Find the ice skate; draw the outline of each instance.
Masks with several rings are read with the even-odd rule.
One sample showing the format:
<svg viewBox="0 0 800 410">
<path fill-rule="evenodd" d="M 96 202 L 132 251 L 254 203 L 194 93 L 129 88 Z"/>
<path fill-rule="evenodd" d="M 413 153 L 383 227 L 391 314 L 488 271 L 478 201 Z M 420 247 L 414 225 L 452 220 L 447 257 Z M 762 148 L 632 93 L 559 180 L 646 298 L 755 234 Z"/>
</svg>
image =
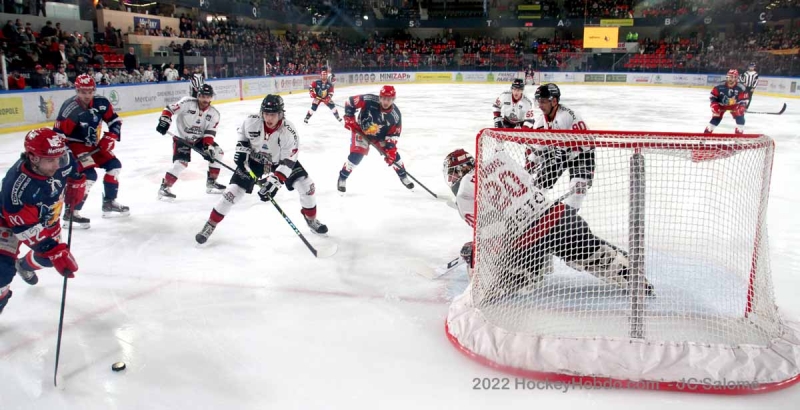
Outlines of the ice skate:
<svg viewBox="0 0 800 410">
<path fill-rule="evenodd" d="M 196 234 L 195 238 L 198 244 L 204 244 L 208 239 L 213 232 L 216 227 L 207 221 L 204 226 L 200 232 Z"/>
<path fill-rule="evenodd" d="M 38 282 L 38 277 L 35 271 L 29 270 L 24 269 L 21 265 L 22 259 L 17 259 L 15 264 L 15 268 L 17 273 L 27 284 L 32 285 L 36 285 Z"/>
<path fill-rule="evenodd" d="M 66 206 L 64 216 L 62 220 L 62 228 L 68 228 L 71 219 L 74 227 L 81 229 L 90 229 L 90 218 L 82 217 L 77 210 L 73 210 L 69 207 Z"/>
<path fill-rule="evenodd" d="M 102 206 L 103 218 L 111 218 L 123 216 L 129 216 L 129 207 L 120 204 L 115 200 L 104 200 Z"/>
<path fill-rule="evenodd" d="M 158 199 L 161 200 L 169 201 L 170 202 L 176 199 L 176 195 L 171 192 L 171 187 L 167 186 L 165 181 L 163 180 L 162 179 L 162 183 L 158 192 Z"/>
</svg>

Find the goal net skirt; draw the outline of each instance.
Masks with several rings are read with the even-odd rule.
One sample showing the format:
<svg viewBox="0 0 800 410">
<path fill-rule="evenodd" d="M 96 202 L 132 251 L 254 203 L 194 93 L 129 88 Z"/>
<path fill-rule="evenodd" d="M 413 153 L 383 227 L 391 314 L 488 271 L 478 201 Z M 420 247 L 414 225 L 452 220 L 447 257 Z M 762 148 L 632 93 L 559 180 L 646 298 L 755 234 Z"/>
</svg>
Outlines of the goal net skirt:
<svg viewBox="0 0 800 410">
<path fill-rule="evenodd" d="M 531 131 L 488 129 L 479 132 L 476 143 L 474 261 L 469 287 L 450 306 L 446 324 L 447 336 L 460 350 L 481 363 L 524 377 L 581 384 L 725 394 L 744 394 L 779 389 L 800 381 L 800 324 L 783 319 L 776 308 L 770 270 L 766 218 L 774 142 L 764 135 L 645 133 L 593 131 Z M 588 189 L 582 190 L 578 180 L 588 175 Z M 583 201 L 574 202 L 572 197 L 584 191 Z"/>
</svg>

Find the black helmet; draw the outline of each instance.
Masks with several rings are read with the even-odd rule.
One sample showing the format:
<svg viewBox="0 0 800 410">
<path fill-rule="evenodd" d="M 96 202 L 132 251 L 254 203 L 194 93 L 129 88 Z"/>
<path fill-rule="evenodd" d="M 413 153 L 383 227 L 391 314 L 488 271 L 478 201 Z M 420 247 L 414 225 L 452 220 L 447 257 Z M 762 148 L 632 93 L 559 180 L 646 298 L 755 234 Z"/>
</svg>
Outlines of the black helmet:
<svg viewBox="0 0 800 410">
<path fill-rule="evenodd" d="M 539 86 L 536 91 L 534 97 L 537 101 L 541 98 L 551 99 L 556 97 L 560 101 L 561 94 L 559 89 L 557 85 L 552 83 L 550 83 Z"/>
<path fill-rule="evenodd" d="M 283 100 L 281 96 L 277 95 L 270 94 L 265 97 L 262 102 L 261 107 L 261 113 L 284 113 L 284 104 Z"/>
<path fill-rule="evenodd" d="M 214 92 L 213 87 L 209 84 L 202 84 L 197 91 L 197 96 L 204 95 L 208 95 L 213 97 L 214 96 Z"/>
<path fill-rule="evenodd" d="M 514 79 L 511 85 L 511 89 L 517 89 L 524 90 L 525 86 L 524 80 L 522 79 L 516 78 L 518 79 Z"/>
</svg>

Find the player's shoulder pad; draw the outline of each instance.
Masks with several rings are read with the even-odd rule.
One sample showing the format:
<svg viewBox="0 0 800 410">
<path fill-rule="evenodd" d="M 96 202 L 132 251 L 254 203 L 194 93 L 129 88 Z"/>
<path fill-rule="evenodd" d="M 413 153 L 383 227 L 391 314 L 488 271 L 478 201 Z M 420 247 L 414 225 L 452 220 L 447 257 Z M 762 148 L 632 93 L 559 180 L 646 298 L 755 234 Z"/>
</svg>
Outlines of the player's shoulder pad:
<svg viewBox="0 0 800 410">
<path fill-rule="evenodd" d="M 741 91 L 746 91 L 746 87 L 740 82 L 739 81 L 736 85 L 736 89 L 737 88 Z"/>
<path fill-rule="evenodd" d="M 374 94 L 366 94 L 362 95 L 362 100 L 367 101 L 375 102 L 379 102 L 379 96 Z"/>
<path fill-rule="evenodd" d="M 523 94 L 521 101 L 527 101 L 527 103 L 532 105 L 532 100 L 530 98 Z"/>
<path fill-rule="evenodd" d="M 221 119 L 221 114 L 219 110 L 215 107 L 214 106 L 210 106 L 209 109 L 209 113 L 219 119 L 220 117 Z"/>
<path fill-rule="evenodd" d="M 570 115 L 573 119 L 577 119 L 578 116 L 577 115 L 574 111 L 566 106 L 559 104 L 559 111 L 560 111 L 564 112 Z"/>
<path fill-rule="evenodd" d="M 296 139 L 298 136 L 297 129 L 292 122 L 284 118 L 282 123 L 282 127 L 289 132 L 289 134 L 294 136 Z"/>
<path fill-rule="evenodd" d="M 106 105 L 110 105 L 110 102 L 105 96 L 101 95 L 95 95 L 93 98 L 93 106 L 99 108 L 97 104 Z"/>
<path fill-rule="evenodd" d="M 67 118 L 80 107 L 78 102 L 74 96 L 64 101 L 60 109 L 59 113 L 59 117 Z"/>
<path fill-rule="evenodd" d="M 401 119 L 401 113 L 399 109 L 396 104 L 393 104 L 393 109 L 391 113 L 394 118 L 395 118 L 396 122 L 399 122 Z"/>
<path fill-rule="evenodd" d="M 259 114 L 251 114 L 246 116 L 243 122 L 242 126 L 242 130 L 248 132 L 246 131 L 251 131 L 260 130 L 262 126 L 263 120 Z"/>
<path fill-rule="evenodd" d="M 39 185 L 40 183 L 35 180 L 22 171 L 22 161 L 20 161 L 12 167 L 10 171 L 13 179 L 8 193 L 4 193 L 4 202 L 8 201 L 11 206 L 18 209 L 27 204 L 34 203 L 34 199 L 40 190 Z"/>
<path fill-rule="evenodd" d="M 181 98 L 177 103 L 182 105 L 187 103 L 190 102 L 196 102 L 197 100 L 196 98 L 189 96 L 185 96 Z"/>
</svg>

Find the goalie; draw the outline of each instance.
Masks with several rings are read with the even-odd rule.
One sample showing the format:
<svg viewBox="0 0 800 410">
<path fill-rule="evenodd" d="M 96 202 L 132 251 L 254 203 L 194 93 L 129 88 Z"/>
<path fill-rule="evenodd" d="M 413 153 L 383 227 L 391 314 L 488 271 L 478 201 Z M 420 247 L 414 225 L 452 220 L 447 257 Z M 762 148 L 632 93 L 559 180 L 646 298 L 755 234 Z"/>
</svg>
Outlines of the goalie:
<svg viewBox="0 0 800 410">
<path fill-rule="evenodd" d="M 576 209 L 560 201 L 548 202 L 541 189 L 534 187 L 533 178 L 504 151 L 498 151 L 483 169 L 478 191 L 482 197 L 475 201 L 476 180 L 474 157 L 462 149 L 456 149 L 445 158 L 443 170 L 446 182 L 456 196 L 456 204 L 462 218 L 476 230 L 476 238 L 480 239 L 484 267 L 491 265 L 499 268 L 493 278 L 481 277 L 482 282 L 489 280 L 490 284 L 483 283 L 484 288 L 496 293 L 486 297 L 495 299 L 536 285 L 546 273 L 547 258 L 554 254 L 576 270 L 586 272 L 608 283 L 627 289 L 630 276 L 628 254 L 593 234 L 587 222 L 578 214 Z M 468 271 L 471 279 L 474 259 L 473 242 L 468 242 L 462 248 L 461 255 L 469 266 Z M 482 223 L 477 227 L 474 212 L 476 204 L 480 204 Z M 647 294 L 652 294 L 652 286 L 644 280 Z"/>
</svg>

